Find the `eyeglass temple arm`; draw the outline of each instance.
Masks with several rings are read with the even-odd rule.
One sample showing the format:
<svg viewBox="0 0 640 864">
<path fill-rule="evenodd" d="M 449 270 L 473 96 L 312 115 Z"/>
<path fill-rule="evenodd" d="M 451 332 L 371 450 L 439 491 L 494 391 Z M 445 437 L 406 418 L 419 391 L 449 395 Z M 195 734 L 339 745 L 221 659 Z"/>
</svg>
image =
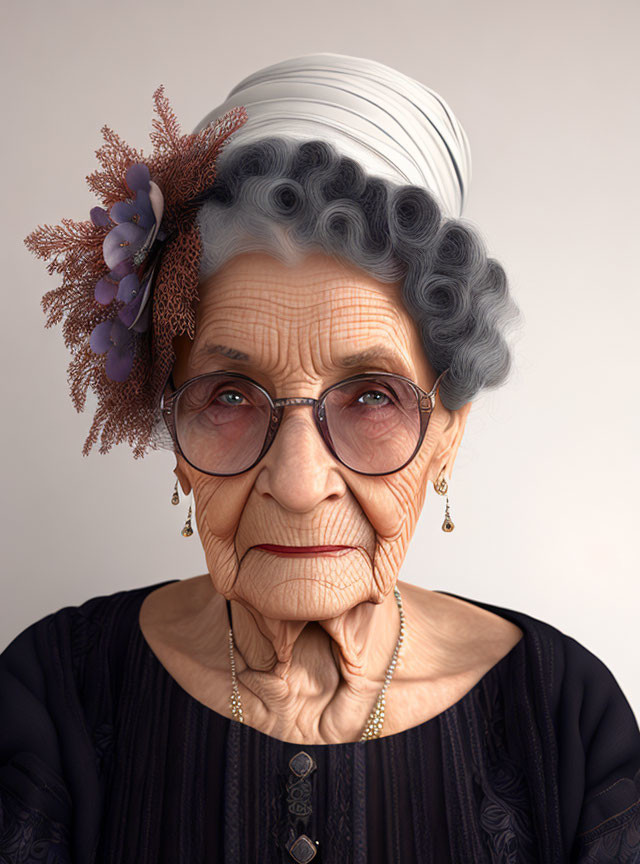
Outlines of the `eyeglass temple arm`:
<svg viewBox="0 0 640 864">
<path fill-rule="evenodd" d="M 168 384 L 170 385 L 173 391 L 169 394 L 169 398 L 177 390 L 173 377 L 173 370 L 171 370 L 166 379 L 162 390 L 160 402 L 160 411 L 164 413 L 166 412 L 165 396 L 165 392 Z"/>
<path fill-rule="evenodd" d="M 446 373 L 450 370 L 447 368 L 438 376 L 431 390 L 427 395 L 428 402 L 425 404 L 425 400 L 421 400 L 421 408 L 426 408 L 432 410 L 435 408 L 435 398 L 438 386 L 441 380 Z"/>
</svg>

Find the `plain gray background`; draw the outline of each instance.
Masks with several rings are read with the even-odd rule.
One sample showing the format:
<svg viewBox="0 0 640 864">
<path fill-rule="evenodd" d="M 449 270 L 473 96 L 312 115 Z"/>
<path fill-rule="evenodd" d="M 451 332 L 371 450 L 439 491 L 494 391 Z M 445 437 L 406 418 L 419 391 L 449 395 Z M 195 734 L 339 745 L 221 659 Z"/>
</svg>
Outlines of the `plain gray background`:
<svg viewBox="0 0 640 864">
<path fill-rule="evenodd" d="M 504 264 L 525 319 L 510 383 L 474 403 L 449 487 L 454 533 L 441 532 L 445 501 L 431 489 L 400 579 L 526 612 L 574 637 L 608 664 L 638 715 L 640 708 L 637 641 L 638 587 L 639 390 L 638 179 L 638 4 L 634 2 L 405 2 L 174 2 L 4 2 L 2 43 L 3 129 L 2 262 L 3 552 L 0 644 L 4 645 L 27 625 L 50 612 L 97 595 L 207 572 L 198 538 L 179 536 L 187 508 L 171 506 L 174 460 L 169 452 L 155 452 L 136 462 L 124 444 L 105 455 L 80 456 L 93 411 L 77 415 L 68 396 L 66 369 L 69 359 L 59 326 L 46 331 L 39 298 L 58 283 L 21 243 L 36 224 L 85 219 L 96 202 L 83 178 L 97 167 L 94 155 L 105 123 L 134 146 L 149 151 L 153 91 L 161 82 L 186 132 L 221 101 L 238 81 L 264 65 L 301 54 L 326 51 L 369 57 L 394 66 L 442 94 L 461 121 L 471 142 L 473 177 L 465 216 L 480 229 L 490 253 Z"/>
</svg>

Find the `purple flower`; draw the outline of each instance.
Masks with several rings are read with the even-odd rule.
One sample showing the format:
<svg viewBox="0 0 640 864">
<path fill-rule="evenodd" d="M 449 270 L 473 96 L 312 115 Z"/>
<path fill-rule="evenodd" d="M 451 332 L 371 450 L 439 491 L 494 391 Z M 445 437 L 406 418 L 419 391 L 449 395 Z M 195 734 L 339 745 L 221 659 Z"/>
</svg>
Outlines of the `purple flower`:
<svg viewBox="0 0 640 864">
<path fill-rule="evenodd" d="M 96 301 L 103 305 L 108 305 L 114 298 L 119 290 L 121 283 L 133 276 L 137 285 L 138 280 L 134 273 L 132 264 L 128 261 L 123 261 L 114 268 L 95 285 L 94 294 Z"/>
<path fill-rule="evenodd" d="M 134 201 L 128 201 L 118 202 L 111 207 L 110 214 L 111 219 L 116 223 L 131 222 L 139 226 L 147 231 L 155 225 L 155 218 L 148 192 L 139 190 Z"/>
<path fill-rule="evenodd" d="M 141 285 L 135 277 L 136 285 L 132 287 L 131 294 L 126 294 L 124 290 L 118 298 L 125 301 L 126 305 L 119 311 L 118 316 L 129 329 L 138 332 L 146 332 L 150 321 L 150 308 L 149 299 L 155 268 L 155 264 L 145 275 Z M 134 277 L 126 277 L 120 284 L 121 290 L 127 281 Z"/>
<path fill-rule="evenodd" d="M 138 294 L 140 287 L 139 279 L 136 273 L 132 273 L 122 278 L 119 284 L 117 294 L 117 299 L 127 304 Z"/>
<path fill-rule="evenodd" d="M 93 330 L 90 337 L 90 347 L 97 354 L 107 354 L 105 369 L 107 377 L 113 381 L 122 382 L 126 380 L 132 368 L 135 350 L 135 342 L 133 334 L 117 316 L 114 320 L 108 320 L 97 325 Z"/>
<path fill-rule="evenodd" d="M 115 226 L 106 236 L 103 243 L 103 254 L 106 265 L 111 269 L 127 260 L 135 262 L 136 255 L 145 242 L 148 232 L 134 223 L 130 222 L 123 222 Z"/>
<path fill-rule="evenodd" d="M 149 322 L 150 305 L 141 310 L 143 297 L 142 293 L 119 311 L 118 317 L 125 325 L 129 331 L 144 332 L 148 329 Z"/>
<path fill-rule="evenodd" d="M 111 221 L 116 223 L 106 236 L 103 245 L 103 256 L 108 267 L 113 268 L 123 261 L 130 259 L 135 266 L 140 265 L 146 258 L 158 234 L 164 208 L 164 200 L 160 189 L 150 178 L 148 167 L 142 163 L 137 163 L 129 167 L 126 176 L 127 186 L 136 194 L 134 199 L 115 203 L 111 208 L 109 216 Z M 98 214 L 101 220 L 103 214 Z"/>
<path fill-rule="evenodd" d="M 150 180 L 150 175 L 148 167 L 143 163 L 137 163 L 131 165 L 128 169 L 125 178 L 127 184 L 130 189 L 135 192 L 142 190 L 148 193 Z"/>
<path fill-rule="evenodd" d="M 93 224 L 98 227 L 111 227 L 111 220 L 107 211 L 100 207 L 96 206 L 90 210 L 90 217 Z"/>
<path fill-rule="evenodd" d="M 118 288 L 118 282 L 111 279 L 110 274 L 107 276 L 102 278 L 96 285 L 94 291 L 94 295 L 97 302 L 103 305 L 108 305 L 113 299 Z"/>
<path fill-rule="evenodd" d="M 109 212 L 97 206 L 91 210 L 91 219 L 96 226 L 110 228 L 103 241 L 103 256 L 109 271 L 95 286 L 94 295 L 97 302 L 103 305 L 109 305 L 115 298 L 125 304 L 117 313 L 115 318 L 97 325 L 91 333 L 90 345 L 95 354 L 107 353 L 105 368 L 107 376 L 114 381 L 125 381 L 132 368 L 135 351 L 135 333 L 146 332 L 150 322 L 150 296 L 155 263 L 140 281 L 138 271 L 158 237 L 165 238 L 160 225 L 165 205 L 161 189 L 151 180 L 148 167 L 141 163 L 130 165 L 126 175 L 127 186 L 136 195 L 132 199 L 114 203 Z"/>
</svg>

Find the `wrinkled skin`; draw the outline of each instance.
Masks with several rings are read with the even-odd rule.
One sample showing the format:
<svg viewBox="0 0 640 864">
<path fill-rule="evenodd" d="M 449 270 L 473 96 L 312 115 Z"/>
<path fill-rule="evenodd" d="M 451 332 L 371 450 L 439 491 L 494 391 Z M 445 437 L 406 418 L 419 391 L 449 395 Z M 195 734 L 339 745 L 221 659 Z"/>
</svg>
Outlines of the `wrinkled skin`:
<svg viewBox="0 0 640 864">
<path fill-rule="evenodd" d="M 226 656 L 226 679 L 230 691 L 225 606 L 220 595 L 230 599 L 239 685 L 246 722 L 286 740 L 327 741 L 358 740 L 379 691 L 399 634 L 399 616 L 393 590 L 424 502 L 428 481 L 435 481 L 443 468 L 449 480 L 471 403 L 454 412 L 444 409 L 438 396 L 426 437 L 416 457 L 401 471 L 383 476 L 365 476 L 350 470 L 333 457 L 318 434 L 309 405 L 288 405 L 273 445 L 259 463 L 244 474 L 220 478 L 196 471 L 178 454 L 175 472 L 185 495 L 193 488 L 197 526 L 209 572 L 208 600 L 198 612 L 199 628 L 209 616 L 222 659 Z M 222 368 L 245 373 L 266 387 L 273 396 L 318 396 L 324 388 L 357 372 L 394 371 L 408 376 L 428 392 L 437 378 L 422 349 L 417 326 L 402 304 L 399 284 L 384 284 L 357 268 L 316 251 L 292 267 L 264 253 L 247 253 L 237 256 L 201 286 L 195 340 L 176 338 L 175 386 L 200 373 Z M 411 585 L 402 593 L 408 628 L 391 688 L 419 674 L 420 635 L 412 630 Z M 394 349 L 403 359 L 407 369 L 371 363 L 363 368 L 338 368 L 336 358 L 376 344 Z M 343 544 L 356 547 L 347 554 L 283 557 L 253 547 L 262 543 L 289 545 Z M 207 356 L 201 352 L 205 343 L 229 346 L 252 357 L 251 367 L 237 361 L 232 355 Z"/>
</svg>

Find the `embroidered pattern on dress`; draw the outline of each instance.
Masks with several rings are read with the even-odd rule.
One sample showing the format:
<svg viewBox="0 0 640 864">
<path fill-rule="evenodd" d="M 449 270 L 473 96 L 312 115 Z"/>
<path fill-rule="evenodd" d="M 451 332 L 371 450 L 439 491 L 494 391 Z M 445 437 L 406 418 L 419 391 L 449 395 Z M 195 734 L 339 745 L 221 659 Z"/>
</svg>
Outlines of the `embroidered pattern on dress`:
<svg viewBox="0 0 640 864">
<path fill-rule="evenodd" d="M 523 770 L 509 755 L 505 747 L 504 701 L 501 689 L 492 681 L 486 689 L 489 705 L 485 731 L 486 753 L 482 785 L 483 797 L 480 806 L 479 821 L 487 836 L 492 855 L 491 860 L 494 864 L 534 864 L 537 860 L 535 837 L 530 815 L 530 803 Z"/>
<path fill-rule="evenodd" d="M 99 638 L 103 631 L 102 626 L 92 618 L 84 614 L 80 608 L 72 610 L 72 615 L 70 633 L 71 655 L 73 673 L 80 697 L 84 704 L 86 691 L 85 672 L 86 663 L 90 653 L 97 651 Z M 111 720 L 105 720 L 93 728 L 88 728 L 94 747 L 97 773 L 99 777 L 104 778 L 107 772 L 112 754 L 114 742 L 114 728 Z M 105 663 L 104 680 L 109 680 L 108 669 Z"/>
<path fill-rule="evenodd" d="M 498 667 L 494 666 L 467 696 L 440 716 L 445 773 L 451 805 L 451 823 L 458 827 L 450 835 L 452 861 L 472 861 L 476 864 L 539 864 L 538 844 L 532 825 L 532 804 L 524 769 L 507 750 L 504 718 L 506 710 Z"/>
<path fill-rule="evenodd" d="M 632 815 L 621 824 L 617 824 L 590 842 L 586 841 L 583 836 L 577 842 L 578 856 L 574 864 L 640 864 L 640 802 L 632 808 Z"/>
<path fill-rule="evenodd" d="M 604 820 L 592 828 L 577 835 L 576 844 L 577 855 L 576 864 L 640 864 L 640 798 L 632 805 Z M 606 799 L 606 794 L 621 781 L 617 781 L 589 801 L 590 803 L 600 799 L 598 803 L 602 808 L 602 801 Z M 640 793 L 640 769 L 633 778 L 638 793 Z M 606 813 L 606 804 L 603 809 Z M 630 784 L 629 780 L 624 781 Z"/>
<path fill-rule="evenodd" d="M 345 849 L 351 849 L 352 843 L 352 792 L 353 770 L 353 750 L 349 747 L 337 747 L 325 757 L 331 761 L 328 767 L 328 775 L 331 779 L 332 785 L 330 792 L 332 806 L 328 809 L 325 817 L 326 823 L 323 829 L 324 836 L 328 838 L 340 837 Z"/>
<path fill-rule="evenodd" d="M 75 679 L 82 688 L 84 668 L 87 656 L 96 644 L 102 629 L 93 619 L 86 616 L 78 609 L 72 609 L 70 636 L 72 666 Z"/>
<path fill-rule="evenodd" d="M 49 864 L 70 864 L 71 860 L 69 849 L 69 832 L 65 825 L 48 818 L 36 810 L 27 807 L 13 795 L 4 790 L 0 790 L 0 844 L 1 860 L 9 862 L 15 861 L 21 864 L 34 864 L 45 861 Z"/>
</svg>

